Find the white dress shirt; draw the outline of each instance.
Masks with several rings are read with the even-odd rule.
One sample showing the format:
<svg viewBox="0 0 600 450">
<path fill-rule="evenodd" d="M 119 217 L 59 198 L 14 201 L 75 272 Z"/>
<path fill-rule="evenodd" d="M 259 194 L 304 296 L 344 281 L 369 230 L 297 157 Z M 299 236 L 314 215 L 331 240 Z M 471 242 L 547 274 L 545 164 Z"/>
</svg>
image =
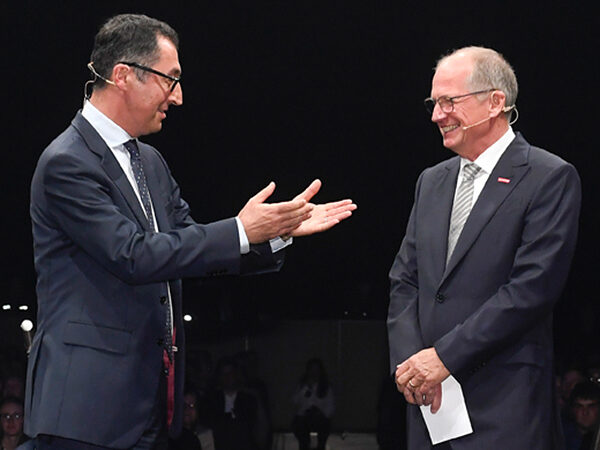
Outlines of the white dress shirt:
<svg viewBox="0 0 600 450">
<path fill-rule="evenodd" d="M 490 175 L 503 153 L 513 140 L 515 138 L 515 134 L 510 126 L 505 134 L 483 152 L 473 163 L 477 164 L 481 169 L 477 174 L 474 180 L 472 205 L 474 205 L 483 189 Z M 467 159 L 461 157 L 460 164 L 459 174 L 463 174 L 462 170 L 465 165 L 472 162 Z M 462 179 L 459 175 L 455 189 L 455 200 Z"/>
</svg>

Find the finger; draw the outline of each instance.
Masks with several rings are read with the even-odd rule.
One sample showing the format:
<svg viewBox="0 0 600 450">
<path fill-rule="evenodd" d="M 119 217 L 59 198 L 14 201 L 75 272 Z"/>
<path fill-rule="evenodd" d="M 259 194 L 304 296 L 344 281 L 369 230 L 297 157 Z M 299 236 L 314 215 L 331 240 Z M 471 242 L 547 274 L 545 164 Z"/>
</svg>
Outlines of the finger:
<svg viewBox="0 0 600 450">
<path fill-rule="evenodd" d="M 413 390 L 414 403 L 419 406 L 422 406 L 423 404 L 423 396 L 414 391 Z"/>
<path fill-rule="evenodd" d="M 416 404 L 415 399 L 413 393 L 409 389 L 405 388 L 403 392 L 405 398 L 408 403 L 412 404 Z"/>
<path fill-rule="evenodd" d="M 320 189 L 322 184 L 320 180 L 319 179 L 315 179 L 303 192 L 296 197 L 296 199 L 298 198 L 302 198 L 306 200 L 307 202 L 311 200 L 311 199 Z"/>
<path fill-rule="evenodd" d="M 340 212 L 339 212 L 334 215 L 329 216 L 325 219 L 330 220 L 334 220 L 338 222 L 338 223 L 352 216 L 352 211 L 342 211 Z"/>
<path fill-rule="evenodd" d="M 266 187 L 252 197 L 250 200 L 257 203 L 261 203 L 265 202 L 267 198 L 271 196 L 275 189 L 275 184 L 272 180 Z"/>
<path fill-rule="evenodd" d="M 401 385 L 399 385 L 396 381 L 394 377 L 394 380 L 396 384 L 396 386 L 399 392 L 403 394 L 405 389 L 405 386 Z"/>
<path fill-rule="evenodd" d="M 286 210 L 282 211 L 277 207 L 275 213 L 278 217 L 277 219 L 282 227 L 291 226 L 299 222 L 309 219 L 312 215 L 313 208 L 311 204 L 305 204 L 303 207 L 290 210 Z"/>
<path fill-rule="evenodd" d="M 431 405 L 431 396 L 425 394 L 421 396 L 422 398 L 423 405 L 427 406 Z"/>
<path fill-rule="evenodd" d="M 349 217 L 353 211 L 357 209 L 357 205 L 350 203 L 346 204 L 340 205 L 334 207 L 325 205 L 325 208 L 322 210 L 325 216 L 334 218 L 341 217 Z M 318 210 L 321 205 L 317 205 L 316 207 Z"/>
<path fill-rule="evenodd" d="M 306 214 L 308 215 L 302 216 L 291 222 L 286 222 L 285 226 L 282 226 L 279 230 L 278 235 L 283 236 L 291 235 L 294 236 L 293 231 L 300 227 L 302 223 L 311 218 L 310 214 Z"/>
<path fill-rule="evenodd" d="M 296 211 L 297 215 L 305 213 L 307 210 L 311 211 L 314 209 L 314 205 L 310 203 L 307 203 L 304 199 L 300 198 L 295 199 L 290 201 L 275 203 L 268 205 L 273 208 L 274 212 L 278 214 L 283 214 Z M 305 211 L 298 211 L 302 208 L 306 208 Z"/>
<path fill-rule="evenodd" d="M 434 414 L 439 411 L 440 407 L 441 409 L 442 396 L 441 383 L 436 389 L 431 405 L 431 412 Z"/>
<path fill-rule="evenodd" d="M 357 205 L 353 203 L 351 199 L 344 199 L 346 200 L 334 201 L 336 202 L 331 202 L 321 205 L 322 206 L 328 211 L 332 211 L 336 209 L 346 209 L 350 208 L 353 210 L 357 208 Z"/>
<path fill-rule="evenodd" d="M 397 382 L 403 385 L 408 385 L 408 382 L 413 378 L 414 374 L 413 370 L 408 364 L 402 363 L 397 368 L 396 375 L 397 373 Z"/>
</svg>

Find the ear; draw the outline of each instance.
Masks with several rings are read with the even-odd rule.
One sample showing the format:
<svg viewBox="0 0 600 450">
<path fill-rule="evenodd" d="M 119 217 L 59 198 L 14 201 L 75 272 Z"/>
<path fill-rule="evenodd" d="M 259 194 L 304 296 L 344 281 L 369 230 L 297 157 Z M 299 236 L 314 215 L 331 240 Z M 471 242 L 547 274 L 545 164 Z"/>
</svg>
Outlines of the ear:
<svg viewBox="0 0 600 450">
<path fill-rule="evenodd" d="M 124 64 L 117 64 L 113 67 L 112 74 L 112 79 L 117 87 L 120 89 L 127 89 L 128 82 L 132 76 L 136 76 L 133 72 L 132 68 Z"/>
<path fill-rule="evenodd" d="M 490 107 L 489 111 L 491 117 L 496 117 L 504 112 L 504 108 L 506 101 L 506 97 L 505 93 L 500 90 L 496 90 L 491 93 L 490 99 Z"/>
</svg>

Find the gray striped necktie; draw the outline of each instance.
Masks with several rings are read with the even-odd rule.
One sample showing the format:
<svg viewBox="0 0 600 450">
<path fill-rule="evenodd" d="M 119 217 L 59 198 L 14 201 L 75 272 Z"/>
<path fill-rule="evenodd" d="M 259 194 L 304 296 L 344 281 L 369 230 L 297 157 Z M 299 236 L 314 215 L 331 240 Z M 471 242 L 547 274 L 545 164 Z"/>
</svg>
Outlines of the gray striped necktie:
<svg viewBox="0 0 600 450">
<path fill-rule="evenodd" d="M 448 247 L 446 263 L 448 263 L 464 226 L 472 208 L 474 179 L 482 168 L 473 163 L 468 163 L 463 168 L 462 173 L 462 181 L 458 189 L 454 202 L 451 216 L 449 233 L 448 238 Z"/>
</svg>

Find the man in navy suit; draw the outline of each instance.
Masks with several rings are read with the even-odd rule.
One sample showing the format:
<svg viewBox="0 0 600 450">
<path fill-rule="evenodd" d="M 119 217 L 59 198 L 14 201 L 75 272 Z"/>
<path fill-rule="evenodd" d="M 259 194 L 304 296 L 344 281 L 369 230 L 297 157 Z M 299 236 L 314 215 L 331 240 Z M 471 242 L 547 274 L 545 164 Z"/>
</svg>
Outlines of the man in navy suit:
<svg viewBox="0 0 600 450">
<path fill-rule="evenodd" d="M 459 155 L 425 170 L 418 179 L 414 203 L 402 245 L 390 271 L 391 289 L 388 324 L 391 362 L 398 388 L 411 405 L 431 405 L 431 412 L 437 412 L 444 401 L 440 384 L 451 375 L 461 384 L 473 432 L 438 445 L 434 448 L 471 449 L 562 449 L 562 440 L 553 380 L 552 311 L 565 283 L 575 245 L 580 205 L 580 180 L 574 167 L 553 154 L 529 144 L 520 133 L 514 133 L 509 122 L 515 106 L 518 85 L 513 70 L 501 55 L 490 49 L 470 46 L 454 52 L 438 61 L 428 102 L 445 146 Z M 409 449 L 432 448 L 419 407 L 408 406 Z"/>
<path fill-rule="evenodd" d="M 92 95 L 67 129 L 48 146 L 40 157 L 32 182 L 31 203 L 38 302 L 37 332 L 30 353 L 26 399 L 26 433 L 36 439 L 37 448 L 165 448 L 168 434 L 176 436 L 181 428 L 184 363 L 184 329 L 182 319 L 181 278 L 275 271 L 282 265 L 284 249 L 292 238 L 326 230 L 350 215 L 355 206 L 348 200 L 318 206 L 308 202 L 321 186 L 318 179 L 292 201 L 272 204 L 264 203 L 276 187 L 272 183 L 249 200 L 236 217 L 204 225 L 195 222 L 162 156 L 154 148 L 139 141 L 138 137 L 159 131 L 169 107 L 182 104 L 177 34 L 169 25 L 146 16 L 129 14 L 112 17 L 97 33 L 89 67 L 95 76 Z"/>
</svg>

